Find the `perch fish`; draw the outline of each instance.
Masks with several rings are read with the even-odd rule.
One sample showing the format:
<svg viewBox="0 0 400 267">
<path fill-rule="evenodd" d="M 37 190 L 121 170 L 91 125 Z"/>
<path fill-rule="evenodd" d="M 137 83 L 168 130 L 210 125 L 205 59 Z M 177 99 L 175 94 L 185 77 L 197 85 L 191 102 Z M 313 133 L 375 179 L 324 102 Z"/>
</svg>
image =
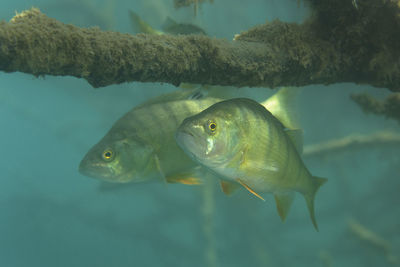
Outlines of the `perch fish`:
<svg viewBox="0 0 400 267">
<path fill-rule="evenodd" d="M 204 109 L 221 100 L 210 97 L 205 97 L 200 90 L 181 90 L 154 98 L 134 108 L 118 120 L 104 137 L 92 148 L 88 152 L 80 163 L 79 170 L 83 175 L 111 182 L 117 182 L 121 183 L 159 180 L 171 183 L 196 184 L 200 183 L 199 179 L 193 177 L 197 165 L 186 156 L 176 144 L 174 137 L 174 133 L 184 118 Z"/>
<path fill-rule="evenodd" d="M 167 16 L 166 20 L 162 26 L 163 31 L 157 30 L 152 27 L 138 15 L 138 14 L 131 10 L 129 10 L 129 15 L 132 25 L 136 32 L 140 33 L 144 33 L 156 35 L 161 35 L 166 33 L 176 35 L 180 34 L 183 35 L 195 34 L 206 35 L 206 32 L 201 28 L 193 24 L 178 23 L 171 18 Z"/>
<path fill-rule="evenodd" d="M 110 182 L 124 183 L 128 182 L 163 181 L 170 183 L 195 184 L 201 183 L 201 179 L 196 178 L 199 165 L 193 161 L 179 148 L 174 139 L 174 135 L 179 125 L 185 118 L 196 114 L 222 99 L 207 96 L 208 92 L 199 88 L 192 90 L 180 90 L 154 98 L 132 109 L 117 121 L 103 138 L 89 150 L 81 162 L 79 168 L 80 173 L 87 176 Z M 280 112 L 275 116 L 287 117 L 285 109 L 281 109 L 279 103 L 282 98 L 282 105 L 287 105 L 288 95 L 294 95 L 294 89 L 283 88 L 262 104 L 273 107 Z"/>
<path fill-rule="evenodd" d="M 275 198 L 278 212 L 282 220 L 285 220 L 296 191 L 302 194 L 306 201 L 313 225 L 318 230 L 317 224 L 314 213 L 314 197 L 319 187 L 326 182 L 326 179 L 312 176 L 301 159 L 299 152 L 302 148 L 300 130 L 288 129 L 273 115 L 263 106 L 252 100 L 244 98 L 236 98 L 217 103 L 198 114 L 185 119 L 178 129 L 176 135 L 177 144 L 195 161 L 208 168 L 227 180 L 222 183 L 222 188 L 229 188 L 230 186 L 241 185 L 258 197 L 264 199 L 258 194 L 264 192 L 273 193 Z"/>
</svg>

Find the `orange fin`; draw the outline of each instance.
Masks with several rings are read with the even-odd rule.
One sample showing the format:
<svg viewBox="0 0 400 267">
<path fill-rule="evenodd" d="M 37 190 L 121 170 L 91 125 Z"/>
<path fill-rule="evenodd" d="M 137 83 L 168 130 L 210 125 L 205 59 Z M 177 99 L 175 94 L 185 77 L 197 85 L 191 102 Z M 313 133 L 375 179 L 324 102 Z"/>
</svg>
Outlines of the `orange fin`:
<svg viewBox="0 0 400 267">
<path fill-rule="evenodd" d="M 188 185 L 200 185 L 202 184 L 202 180 L 200 178 L 192 177 L 185 177 L 181 178 L 175 177 L 168 177 L 166 178 L 168 183 L 178 183 Z"/>
<path fill-rule="evenodd" d="M 257 197 L 264 201 L 266 200 L 258 194 L 252 189 L 243 182 L 238 178 L 235 180 L 237 181 L 251 193 L 255 195 Z"/>
<path fill-rule="evenodd" d="M 180 173 L 167 176 L 166 179 L 167 183 L 178 183 L 186 185 L 199 185 L 203 184 L 203 180 L 200 178 L 194 177 L 193 173 L 189 172 L 185 172 L 187 173 Z"/>
<path fill-rule="evenodd" d="M 237 183 L 234 183 L 223 180 L 221 180 L 220 183 L 222 191 L 227 195 L 229 195 L 236 191 L 239 186 Z"/>
</svg>

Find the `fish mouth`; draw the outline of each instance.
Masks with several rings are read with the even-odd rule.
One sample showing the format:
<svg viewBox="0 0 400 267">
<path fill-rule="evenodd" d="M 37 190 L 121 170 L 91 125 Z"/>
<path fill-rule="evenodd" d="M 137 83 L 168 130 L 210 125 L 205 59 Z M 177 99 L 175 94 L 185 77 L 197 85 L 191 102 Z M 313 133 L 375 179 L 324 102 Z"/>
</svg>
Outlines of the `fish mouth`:
<svg viewBox="0 0 400 267">
<path fill-rule="evenodd" d="M 124 177 L 120 177 L 123 175 L 117 175 L 113 169 L 107 167 L 100 163 L 96 163 L 92 162 L 88 159 L 85 157 L 80 163 L 78 169 L 79 173 L 85 176 L 99 180 L 110 182 L 121 183 L 129 182 L 125 181 Z"/>
<path fill-rule="evenodd" d="M 202 155 L 205 153 L 205 142 L 198 136 L 194 133 L 193 132 L 181 129 L 180 131 L 179 129 L 175 135 L 175 138 L 178 145 L 185 153 L 193 159 L 196 160 Z"/>
<path fill-rule="evenodd" d="M 88 177 L 103 180 L 111 180 L 107 177 L 111 175 L 103 175 L 105 174 L 104 167 L 103 167 L 98 164 L 94 164 L 84 159 L 80 162 L 78 170 L 80 174 L 81 174 Z"/>
<path fill-rule="evenodd" d="M 107 182 L 116 183 L 126 183 L 130 182 L 131 179 L 125 174 L 118 175 L 113 172 L 111 170 L 100 165 L 88 165 L 83 162 L 79 165 L 79 173 L 85 176 L 95 179 Z"/>
</svg>

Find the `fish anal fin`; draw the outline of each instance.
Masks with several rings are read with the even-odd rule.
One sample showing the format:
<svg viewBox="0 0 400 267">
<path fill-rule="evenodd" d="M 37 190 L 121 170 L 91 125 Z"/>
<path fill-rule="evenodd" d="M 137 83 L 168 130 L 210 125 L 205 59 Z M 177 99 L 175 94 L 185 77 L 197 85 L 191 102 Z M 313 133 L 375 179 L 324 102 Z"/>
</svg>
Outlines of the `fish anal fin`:
<svg viewBox="0 0 400 267">
<path fill-rule="evenodd" d="M 238 178 L 235 180 L 239 183 L 244 187 L 251 193 L 262 200 L 264 201 L 266 200 L 262 197 L 247 185 L 242 181 Z"/>
<path fill-rule="evenodd" d="M 223 180 L 221 180 L 220 183 L 222 191 L 227 195 L 230 195 L 238 189 L 240 185 L 236 183 L 231 182 Z"/>
<path fill-rule="evenodd" d="M 286 193 L 275 193 L 274 196 L 276 203 L 277 210 L 280 217 L 283 222 L 284 222 L 290 209 L 292 203 L 294 198 L 294 192 L 290 192 Z"/>
<path fill-rule="evenodd" d="M 289 138 L 292 142 L 294 145 L 296 149 L 299 154 L 302 154 L 303 150 L 303 130 L 301 129 L 285 129 L 285 131 Z"/>
</svg>

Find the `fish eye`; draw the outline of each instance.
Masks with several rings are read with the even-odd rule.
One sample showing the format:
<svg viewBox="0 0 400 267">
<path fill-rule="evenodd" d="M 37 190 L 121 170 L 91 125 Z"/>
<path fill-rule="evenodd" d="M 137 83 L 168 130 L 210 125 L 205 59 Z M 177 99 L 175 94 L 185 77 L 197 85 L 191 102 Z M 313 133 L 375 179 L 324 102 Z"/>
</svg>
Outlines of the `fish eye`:
<svg viewBox="0 0 400 267">
<path fill-rule="evenodd" d="M 106 149 L 102 154 L 103 159 L 107 161 L 113 160 L 112 159 L 114 155 L 113 151 L 110 149 Z"/>
<path fill-rule="evenodd" d="M 216 130 L 217 126 L 215 122 L 209 122 L 209 126 L 208 124 L 209 129 L 213 132 Z"/>
</svg>

